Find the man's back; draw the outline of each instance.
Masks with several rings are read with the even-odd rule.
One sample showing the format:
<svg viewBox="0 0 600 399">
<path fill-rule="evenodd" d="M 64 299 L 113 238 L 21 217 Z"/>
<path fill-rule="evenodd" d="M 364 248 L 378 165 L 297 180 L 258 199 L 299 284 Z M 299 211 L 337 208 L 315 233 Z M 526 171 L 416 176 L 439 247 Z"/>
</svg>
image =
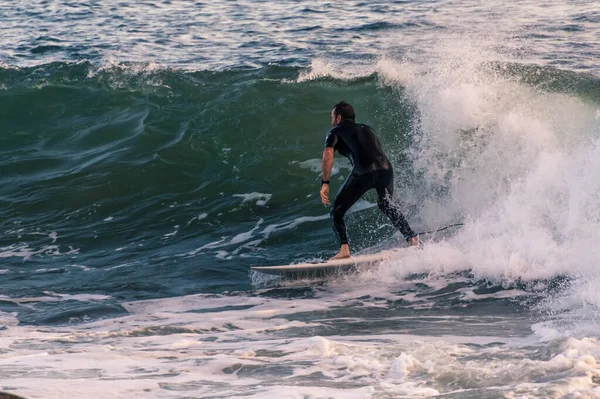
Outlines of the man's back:
<svg viewBox="0 0 600 399">
<path fill-rule="evenodd" d="M 333 148 L 339 152 L 340 154 L 349 158 L 353 166 L 353 172 L 359 175 L 363 175 L 378 171 L 391 169 L 391 165 L 383 151 L 380 143 L 374 131 L 369 126 L 362 124 L 357 124 L 351 120 L 346 119 L 329 131 L 326 138 L 325 146 Z"/>
</svg>

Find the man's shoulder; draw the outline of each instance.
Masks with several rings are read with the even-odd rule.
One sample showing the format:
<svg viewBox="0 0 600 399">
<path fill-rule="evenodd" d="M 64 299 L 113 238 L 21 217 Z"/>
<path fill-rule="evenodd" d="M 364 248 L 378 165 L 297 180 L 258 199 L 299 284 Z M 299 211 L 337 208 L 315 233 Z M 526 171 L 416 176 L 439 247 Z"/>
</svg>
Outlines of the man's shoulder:
<svg viewBox="0 0 600 399">
<path fill-rule="evenodd" d="M 330 129 L 329 133 L 342 133 L 350 131 L 352 131 L 358 126 L 360 126 L 360 124 L 352 123 L 348 123 L 344 121 L 344 122 L 341 123 Z"/>
<path fill-rule="evenodd" d="M 338 125 L 332 128 L 328 131 L 327 136 L 328 136 L 340 133 L 343 130 L 340 127 L 340 125 Z"/>
<path fill-rule="evenodd" d="M 375 133 L 373 129 L 368 125 L 363 123 L 340 123 L 328 131 L 327 136 L 334 135 L 336 134 L 340 136 L 351 134 L 358 129 L 365 131 L 372 132 L 370 133 Z"/>
</svg>

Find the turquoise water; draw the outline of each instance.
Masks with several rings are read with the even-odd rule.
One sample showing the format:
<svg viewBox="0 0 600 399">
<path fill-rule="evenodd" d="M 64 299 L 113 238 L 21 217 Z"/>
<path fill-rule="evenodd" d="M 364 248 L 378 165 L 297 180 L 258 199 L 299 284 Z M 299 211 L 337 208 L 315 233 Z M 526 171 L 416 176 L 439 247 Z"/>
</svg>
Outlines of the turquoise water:
<svg viewBox="0 0 600 399">
<path fill-rule="evenodd" d="M 5 27 L 0 45 L 0 389 L 29 397 L 154 397 L 521 398 L 599 397 L 598 274 L 600 83 L 598 64 L 600 11 L 592 1 L 553 4 L 458 1 L 346 2 L 196 2 L 177 1 L 124 3 L 37 1 L 26 5 L 0 5 Z M 252 265 L 286 264 L 330 257 L 337 248 L 325 208 L 319 201 L 320 158 L 333 104 L 343 99 L 355 105 L 358 120 L 374 127 L 394 165 L 397 200 L 414 230 L 425 231 L 461 221 L 465 226 L 423 236 L 424 248 L 404 250 L 401 255 L 370 270 L 324 280 L 284 281 L 248 271 Z M 347 218 L 353 250 L 359 253 L 406 246 L 402 238 L 378 211 L 371 192 L 353 208 Z M 335 192 L 351 169 L 347 161 L 336 156 L 332 187 Z"/>
<path fill-rule="evenodd" d="M 3 186 L 12 187 L 2 198 L 8 223 L 1 245 L 16 255 L 14 271 L 31 271 L 29 263 L 38 261 L 59 278 L 52 284 L 68 291 L 74 278 L 89 283 L 92 290 L 113 291 L 117 281 L 132 283 L 131 294 L 146 296 L 249 289 L 248 266 L 252 264 L 287 263 L 298 258 L 331 254 L 336 242 L 325 219 L 288 228 L 284 225 L 304 217 L 321 217 L 328 213 L 317 201 L 320 178 L 318 157 L 322 149 L 330 104 L 343 95 L 372 112 L 394 106 L 394 115 L 402 117 L 404 128 L 381 134 L 388 141 L 409 133 L 412 122 L 410 107 L 402 104 L 390 88 L 377 88 L 376 76 L 350 83 L 327 80 L 299 83 L 283 81 L 295 79 L 300 70 L 293 68 L 272 67 L 257 71 L 205 72 L 164 71 L 136 73 L 120 68 L 97 72 L 91 64 L 61 64 L 4 72 L 6 81 L 15 81 L 1 107 L 9 115 L 2 130 L 15 132 L 3 139 Z M 357 232 L 357 248 L 364 247 L 380 238 L 372 231 L 363 231 L 364 239 Z M 373 117 L 373 124 L 393 126 L 393 115 Z M 258 242 L 242 235 L 252 231 L 262 239 Z M 377 230 L 383 220 L 378 219 L 367 230 Z M 24 288 L 8 284 L 19 293 Z M 35 82 L 36 75 L 43 75 L 42 82 Z M 157 279 L 151 277 L 171 270 Z"/>
</svg>

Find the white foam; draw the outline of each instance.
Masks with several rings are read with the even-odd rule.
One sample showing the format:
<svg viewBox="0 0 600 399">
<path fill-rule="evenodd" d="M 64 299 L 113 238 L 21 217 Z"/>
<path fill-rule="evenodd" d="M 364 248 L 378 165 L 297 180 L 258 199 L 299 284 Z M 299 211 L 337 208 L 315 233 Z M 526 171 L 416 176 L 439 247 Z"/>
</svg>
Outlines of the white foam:
<svg viewBox="0 0 600 399">
<path fill-rule="evenodd" d="M 413 146 L 408 153 L 414 172 L 412 184 L 403 188 L 403 202 L 419 211 L 408 218 L 412 225 L 437 226 L 463 220 L 466 224 L 442 242 L 428 243 L 421 251 L 410 251 L 360 276 L 361 281 L 392 285 L 412 273 L 450 274 L 470 270 L 474 276 L 503 284 L 555 279 L 559 276 L 570 276 L 569 288 L 550 295 L 542 304 L 542 311 L 559 315 L 559 320 L 549 327 L 578 336 L 596 335 L 600 322 L 600 295 L 596 288 L 600 283 L 597 267 L 600 257 L 600 219 L 597 211 L 600 207 L 600 140 L 600 113 L 598 103 L 567 93 L 546 91 L 519 80 L 519 65 L 502 64 L 511 55 L 495 51 L 508 43 L 498 43 L 495 29 L 486 26 L 486 32 L 448 33 L 428 38 L 426 55 L 408 51 L 401 61 L 385 55 L 376 61 L 344 65 L 324 59 L 317 59 L 297 78 L 298 82 L 330 77 L 345 80 L 366 77 L 376 73 L 380 83 L 401 89 L 397 92 L 417 109 L 417 124 L 413 134 Z M 481 296 L 465 290 L 464 301 L 528 294 L 515 292 L 503 292 Z M 320 170 L 320 160 L 312 159 L 299 164 L 317 174 Z M 267 233 L 295 226 L 293 222 L 267 226 Z"/>
<path fill-rule="evenodd" d="M 323 78 L 332 78 L 340 80 L 351 80 L 371 75 L 376 72 L 376 68 L 368 64 L 355 64 L 353 68 L 341 68 L 338 63 L 333 60 L 328 60 L 321 58 L 317 58 L 312 61 L 310 66 L 304 71 L 302 71 L 296 81 L 298 83 Z"/>
<path fill-rule="evenodd" d="M 174 236 L 178 233 L 180 225 L 175 225 L 174 227 L 174 231 L 170 233 L 167 233 L 161 238 L 165 239 L 169 239 L 167 238 L 172 237 Z"/>
<path fill-rule="evenodd" d="M 109 271 L 112 270 L 134 266 L 139 264 L 141 262 L 137 261 L 133 261 L 135 262 L 128 262 L 121 264 L 120 264 L 106 268 L 105 270 Z M 122 247 L 121 250 L 123 249 Z"/>
<path fill-rule="evenodd" d="M 20 243 L 18 244 L 13 244 L 7 247 L 0 248 L 0 258 L 13 257 L 21 257 L 25 261 L 30 259 L 34 256 L 49 256 L 72 255 L 79 253 L 79 249 L 76 249 L 69 246 L 69 250 L 66 252 L 61 252 L 59 245 L 45 245 L 36 250 L 31 248 L 27 243 Z"/>
<path fill-rule="evenodd" d="M 134 302 L 122 304 L 130 314 L 114 319 L 62 327 L 17 326 L 15 316 L 0 314 L 0 320 L 5 327 L 3 340 L 10 349 L 0 355 L 3 370 L 11 373 L 10 386 L 20 387 L 18 393 L 30 398 L 47 393 L 49 384 L 56 396 L 82 392 L 85 383 L 87 395 L 159 397 L 175 393 L 196 397 L 215 396 L 279 397 L 289 390 L 289 396 L 306 395 L 333 397 L 394 397 L 421 398 L 474 389 L 499 389 L 509 395 L 526 395 L 536 392 L 546 398 L 559 398 L 571 393 L 592 398 L 600 372 L 600 342 L 591 338 L 556 338 L 551 346 L 526 338 L 459 336 L 418 336 L 402 333 L 403 319 L 387 321 L 396 327 L 396 333 L 384 333 L 371 330 L 369 337 L 346 330 L 346 335 L 306 336 L 331 322 L 329 318 L 320 316 L 363 301 L 359 296 L 375 288 L 338 282 L 315 298 L 293 299 L 244 296 L 199 295 Z M 335 325 L 356 323 L 364 320 L 335 317 Z M 316 311 L 309 322 L 287 319 L 309 314 Z M 50 293 L 51 297 L 65 299 L 70 296 Z M 394 297 L 379 286 L 376 292 Z M 432 316 L 438 326 L 445 319 Z M 549 356 L 539 356 L 539 352 L 548 352 Z M 447 316 L 446 321 L 453 322 L 454 317 Z M 79 299 L 104 299 L 100 297 Z"/>
<path fill-rule="evenodd" d="M 541 92 L 510 78 L 490 73 L 481 65 L 498 56 L 471 40 L 464 40 L 448 48 L 444 45 L 430 63 L 418 64 L 382 58 L 369 69 L 361 67 L 340 77 L 331 64 L 316 59 L 300 80 L 327 76 L 350 79 L 357 76 L 367 76 L 375 70 L 386 84 L 403 86 L 410 100 L 418 106 L 421 126 L 412 155 L 415 169 L 423 174 L 425 186 L 412 192 L 405 192 L 407 201 L 420 206 L 419 218 L 429 225 L 432 221 L 457 219 L 466 216 L 466 226 L 450 242 L 431 248 L 451 255 L 451 259 L 413 259 L 409 271 L 451 272 L 472 268 L 476 276 L 510 281 L 551 278 L 562 273 L 570 274 L 575 270 L 596 279 L 593 270 L 600 256 L 594 244 L 598 239 L 599 222 L 593 214 L 600 204 L 597 174 L 600 150 L 595 137 L 600 129 L 597 106 L 566 94 Z M 587 289 L 588 301 L 596 302 L 599 298 Z M 441 198 L 436 193 L 443 186 L 449 193 Z M 406 263 L 396 265 L 406 271 Z M 578 297 L 585 291 L 579 289 Z"/>
<path fill-rule="evenodd" d="M 308 169 L 315 173 L 320 175 L 322 166 L 322 160 L 315 158 L 300 162 L 298 161 L 291 161 L 290 164 L 296 164 L 300 167 L 304 169 Z M 338 175 L 342 169 L 351 170 L 352 166 L 347 159 L 340 158 L 336 158 L 334 165 L 331 172 L 332 176 Z"/>
<path fill-rule="evenodd" d="M 276 224 L 272 224 L 265 227 L 262 232 L 266 237 L 275 232 L 279 232 L 296 228 L 299 225 L 305 223 L 318 221 L 325 220 L 329 218 L 328 214 L 317 216 L 305 216 L 294 219 L 290 221 Z"/>
<path fill-rule="evenodd" d="M 69 300 L 87 302 L 107 300 L 111 298 L 110 296 L 99 294 L 62 294 L 49 291 L 44 291 L 47 296 L 35 297 L 11 297 L 4 295 L 0 295 L 0 299 L 3 301 L 18 304 L 49 302 L 67 301 Z"/>
<path fill-rule="evenodd" d="M 597 214 L 600 203 L 600 154 L 598 104 L 567 94 L 543 91 L 493 69 L 489 63 L 504 58 L 470 37 L 458 41 L 453 34 L 449 40 L 441 40 L 429 50 L 426 61 L 410 54 L 402 62 L 383 57 L 369 68 L 360 67 L 344 76 L 349 79 L 376 71 L 383 84 L 401 87 L 408 100 L 417 107 L 419 124 L 414 133 L 414 144 L 409 153 L 418 180 L 403 190 L 403 201 L 419 209 L 411 219 L 429 226 L 462 219 L 466 225 L 444 242 L 430 244 L 421 252 L 411 252 L 379 269 L 379 280 L 401 279 L 410 273 L 451 273 L 470 269 L 476 277 L 507 283 L 554 278 L 563 274 L 576 278 L 569 293 L 546 304 L 556 310 L 566 310 L 584 320 L 597 320 L 600 296 L 594 288 L 600 281 L 597 265 L 600 258 L 600 219 Z M 339 77 L 331 65 L 317 60 L 300 80 L 323 76 Z"/>
<path fill-rule="evenodd" d="M 12 313 L 0 312 L 0 327 L 16 326 L 20 323 L 19 322 L 17 317 L 18 313 Z"/>
<path fill-rule="evenodd" d="M 207 213 L 203 213 L 196 217 L 195 217 L 188 221 L 188 224 L 187 222 L 186 227 L 190 225 L 194 220 L 200 221 L 206 218 L 208 215 Z"/>
<path fill-rule="evenodd" d="M 272 197 L 272 194 L 267 194 L 255 192 L 251 192 L 253 193 L 243 194 L 235 194 L 232 196 L 243 198 L 242 204 L 243 203 L 252 202 L 252 201 L 256 200 L 256 205 L 259 206 L 264 206 L 269 202 Z"/>
<path fill-rule="evenodd" d="M 52 243 L 55 243 L 57 239 L 58 236 L 56 232 L 51 232 L 51 233 L 47 235 L 53 240 Z"/>
</svg>

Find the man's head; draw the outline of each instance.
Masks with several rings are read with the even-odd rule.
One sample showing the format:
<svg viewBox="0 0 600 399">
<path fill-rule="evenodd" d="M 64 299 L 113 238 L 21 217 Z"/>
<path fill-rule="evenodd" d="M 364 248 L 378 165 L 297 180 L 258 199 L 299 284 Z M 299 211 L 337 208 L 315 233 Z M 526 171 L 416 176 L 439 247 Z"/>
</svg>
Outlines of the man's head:
<svg viewBox="0 0 600 399">
<path fill-rule="evenodd" d="M 349 119 L 353 121 L 355 120 L 355 113 L 353 107 L 345 101 L 341 101 L 333 107 L 331 114 L 331 122 L 332 126 L 338 125 L 342 120 Z"/>
</svg>

